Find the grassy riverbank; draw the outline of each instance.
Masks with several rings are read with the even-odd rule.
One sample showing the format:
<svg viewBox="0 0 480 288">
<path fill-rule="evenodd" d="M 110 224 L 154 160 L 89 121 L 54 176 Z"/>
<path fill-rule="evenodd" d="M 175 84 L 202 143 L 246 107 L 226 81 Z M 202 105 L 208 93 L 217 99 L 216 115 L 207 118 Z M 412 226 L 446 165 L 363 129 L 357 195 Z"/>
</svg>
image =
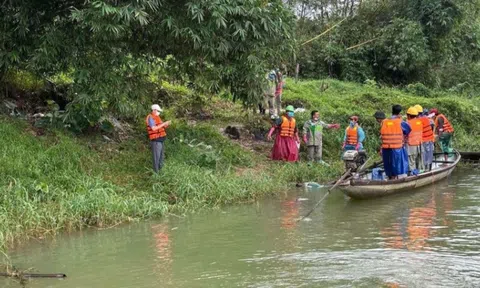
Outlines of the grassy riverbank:
<svg viewBox="0 0 480 288">
<path fill-rule="evenodd" d="M 30 126 L 23 121 L 1 118 L 0 123 L 0 145 L 3 149 L 0 159 L 0 220 L 0 246 L 5 247 L 28 237 L 38 237 L 88 226 L 105 227 L 121 222 L 162 216 L 168 213 L 181 213 L 207 207 L 216 207 L 220 205 L 245 202 L 286 190 L 289 183 L 314 179 L 318 181 L 334 178 L 340 169 L 328 169 L 321 167 L 309 169 L 305 163 L 283 165 L 267 162 L 264 157 L 244 149 L 224 137 L 209 125 L 202 125 L 192 128 L 184 124 L 178 124 L 171 129 L 171 139 L 167 142 L 166 168 L 158 175 L 153 175 L 150 170 L 150 153 L 147 141 L 139 137 L 119 143 L 107 142 L 100 136 L 79 137 L 63 132 L 49 132 L 43 136 L 35 136 Z M 180 133 L 202 141 L 213 148 L 190 145 L 178 140 Z"/>
<path fill-rule="evenodd" d="M 261 141 L 253 141 L 244 136 L 241 141 L 230 140 L 222 134 L 219 128 L 235 123 L 247 130 L 258 128 L 268 128 L 268 122 L 251 112 L 246 112 L 239 106 L 214 98 L 204 108 L 209 111 L 213 119 L 203 121 L 181 118 L 172 106 L 165 116 L 176 121 L 169 131 L 165 169 L 158 175 L 153 175 L 150 170 L 150 150 L 143 130 L 133 131 L 128 140 L 116 141 L 107 140 L 99 134 L 79 137 L 64 131 L 48 130 L 40 137 L 31 126 L 22 120 L 5 117 L 0 118 L 0 146 L 2 150 L 0 157 L 0 246 L 4 248 L 28 237 L 38 237 L 88 226 L 105 227 L 121 222 L 162 216 L 168 213 L 181 213 L 203 208 L 250 201 L 285 191 L 291 183 L 305 181 L 326 181 L 339 175 L 342 169 L 339 149 L 342 138 L 342 130 L 325 132 L 325 157 L 332 165 L 331 169 L 320 166 L 308 167 L 305 162 L 293 164 L 274 163 L 267 160 L 269 144 Z M 392 103 L 407 105 L 419 104 L 442 109 L 456 127 L 456 146 L 465 149 L 480 150 L 479 135 L 467 131 L 479 131 L 478 101 L 459 96 L 455 98 L 444 95 L 435 95 L 429 98 L 417 96 L 393 89 L 330 81 L 307 81 L 296 84 L 289 82 L 285 92 L 285 102 L 311 109 L 319 109 L 325 121 L 345 124 L 349 114 L 359 114 L 368 136 L 367 149 L 373 152 L 378 144 L 376 135 L 378 128 L 371 116 L 376 109 L 388 110 Z M 308 116 L 307 112 L 296 116 L 300 126 Z"/>
</svg>

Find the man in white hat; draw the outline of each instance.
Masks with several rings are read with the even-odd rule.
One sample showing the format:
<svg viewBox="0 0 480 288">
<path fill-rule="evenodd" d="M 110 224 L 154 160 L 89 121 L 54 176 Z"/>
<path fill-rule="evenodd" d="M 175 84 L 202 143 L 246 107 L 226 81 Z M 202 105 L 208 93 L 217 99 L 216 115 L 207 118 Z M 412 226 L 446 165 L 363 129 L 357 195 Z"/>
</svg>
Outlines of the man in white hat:
<svg viewBox="0 0 480 288">
<path fill-rule="evenodd" d="M 166 138 L 166 128 L 170 125 L 171 121 L 163 122 L 159 115 L 163 111 L 158 104 L 151 105 L 152 113 L 146 117 L 146 122 L 147 130 L 151 143 L 153 158 L 153 168 L 156 173 L 161 169 L 163 165 L 164 155 L 164 142 Z"/>
</svg>

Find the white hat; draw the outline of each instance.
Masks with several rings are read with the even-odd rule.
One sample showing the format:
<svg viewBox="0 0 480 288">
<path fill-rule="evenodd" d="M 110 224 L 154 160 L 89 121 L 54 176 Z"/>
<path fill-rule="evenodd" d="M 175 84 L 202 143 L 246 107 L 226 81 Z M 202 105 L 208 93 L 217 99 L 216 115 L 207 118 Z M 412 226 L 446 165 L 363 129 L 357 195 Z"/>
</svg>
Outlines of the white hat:
<svg viewBox="0 0 480 288">
<path fill-rule="evenodd" d="M 163 111 L 158 104 L 153 104 L 151 107 L 152 111 L 155 110 L 160 111 L 158 112 L 163 112 Z"/>
</svg>

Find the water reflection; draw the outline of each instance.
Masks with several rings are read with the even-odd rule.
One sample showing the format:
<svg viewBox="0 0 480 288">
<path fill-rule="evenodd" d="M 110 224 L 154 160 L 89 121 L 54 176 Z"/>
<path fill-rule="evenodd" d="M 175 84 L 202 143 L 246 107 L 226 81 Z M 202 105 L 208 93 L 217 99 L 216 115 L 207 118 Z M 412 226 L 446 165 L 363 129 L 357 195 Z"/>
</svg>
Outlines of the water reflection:
<svg viewBox="0 0 480 288">
<path fill-rule="evenodd" d="M 156 262 L 154 274 L 160 276 L 161 274 L 161 279 L 159 279 L 159 283 L 162 283 L 166 285 L 172 285 L 172 261 L 173 263 L 172 252 L 170 230 L 168 223 L 166 222 L 151 226 L 152 230 L 155 241 L 155 249 L 156 255 L 155 264 Z"/>
<path fill-rule="evenodd" d="M 429 240 L 443 229 L 452 228 L 453 222 L 445 213 L 451 210 L 453 206 L 454 196 L 454 192 L 449 192 L 438 195 L 440 199 L 441 205 L 437 205 L 436 195 L 433 191 L 428 194 L 428 198 L 420 203 L 414 203 L 411 208 L 407 206 L 400 211 L 401 216 L 396 218 L 390 226 L 382 229 L 381 234 L 385 239 L 385 248 L 404 249 L 412 251 L 430 250 L 429 244 Z"/>
</svg>

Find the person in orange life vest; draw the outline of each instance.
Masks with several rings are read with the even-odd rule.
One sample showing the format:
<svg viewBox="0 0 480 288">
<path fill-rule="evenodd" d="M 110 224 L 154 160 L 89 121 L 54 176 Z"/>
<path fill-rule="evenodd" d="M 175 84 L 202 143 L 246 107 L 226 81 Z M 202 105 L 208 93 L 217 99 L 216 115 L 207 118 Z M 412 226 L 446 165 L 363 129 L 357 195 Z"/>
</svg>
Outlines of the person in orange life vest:
<svg viewBox="0 0 480 288">
<path fill-rule="evenodd" d="M 381 123 L 381 132 L 382 148 L 381 152 L 383 160 L 385 173 L 390 179 L 398 179 L 398 176 L 403 175 L 408 173 L 408 154 L 405 145 L 405 138 L 411 133 L 411 126 L 406 122 L 402 121 L 401 114 L 402 108 L 399 104 L 392 107 L 392 117 L 384 120 Z"/>
<path fill-rule="evenodd" d="M 435 132 L 438 137 L 444 157 L 445 161 L 448 161 L 448 157 L 452 150 L 451 143 L 454 132 L 453 126 L 449 121 L 443 114 L 439 114 L 438 110 L 434 108 L 430 110 L 430 114 L 434 114 Z"/>
<path fill-rule="evenodd" d="M 150 140 L 151 144 L 153 159 L 153 168 L 156 174 L 163 167 L 164 153 L 164 142 L 166 138 L 166 128 L 170 125 L 171 121 L 163 122 L 159 115 L 162 110 L 159 105 L 155 104 L 151 106 L 152 111 L 153 112 L 146 117 L 146 123 L 148 135 Z"/>
<path fill-rule="evenodd" d="M 359 120 L 358 116 L 352 116 L 348 119 L 350 120 L 349 125 L 346 129 L 345 132 L 342 148 L 344 151 L 351 150 L 363 150 L 363 142 L 365 139 L 365 134 L 362 128 L 359 126 L 358 121 Z"/>
<path fill-rule="evenodd" d="M 416 108 L 419 114 L 418 118 L 422 121 L 423 130 L 422 128 L 422 147 L 421 149 L 424 167 L 425 171 L 430 171 L 432 166 L 434 149 L 434 135 L 433 131 L 434 127 L 433 121 L 427 118 L 428 111 L 427 109 L 423 109 L 423 107 L 419 105 L 413 106 Z"/>
<path fill-rule="evenodd" d="M 270 130 L 267 137 L 268 140 L 271 140 L 273 132 L 276 130 L 278 131 L 277 138 L 273 147 L 271 156 L 272 160 L 279 160 L 291 162 L 295 162 L 298 161 L 298 150 L 300 143 L 298 132 L 296 125 L 296 121 L 294 117 L 294 109 L 292 105 L 286 106 L 286 111 L 285 115 L 277 118 L 275 120 L 274 126 Z"/>
<path fill-rule="evenodd" d="M 422 156 L 421 146 L 423 142 L 422 140 L 423 132 L 423 123 L 421 119 L 417 118 L 418 114 L 418 110 L 414 107 L 410 107 L 407 111 L 407 116 L 408 122 L 411 128 L 411 131 L 408 137 L 407 142 L 407 146 L 409 161 L 409 171 L 410 175 L 416 175 L 423 172 L 424 168 Z"/>
</svg>

